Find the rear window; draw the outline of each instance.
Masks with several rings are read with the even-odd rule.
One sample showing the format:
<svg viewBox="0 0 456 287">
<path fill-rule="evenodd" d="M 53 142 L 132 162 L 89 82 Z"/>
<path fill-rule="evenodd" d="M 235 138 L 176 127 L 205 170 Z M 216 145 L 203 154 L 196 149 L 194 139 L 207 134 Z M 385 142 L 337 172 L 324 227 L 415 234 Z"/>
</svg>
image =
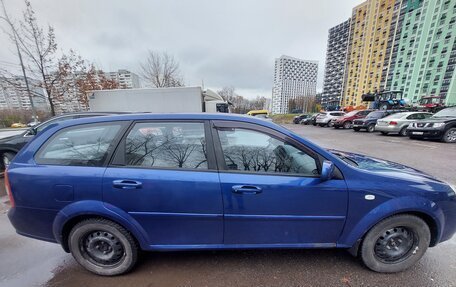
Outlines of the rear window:
<svg viewBox="0 0 456 287">
<path fill-rule="evenodd" d="M 41 148 L 35 157 L 35 161 L 39 164 L 59 165 L 70 166 L 102 166 L 106 158 L 108 153 L 113 147 L 113 142 L 122 127 L 122 123 L 110 123 L 108 124 L 92 124 L 82 125 L 66 128 L 60 131 L 50 138 Z"/>
</svg>

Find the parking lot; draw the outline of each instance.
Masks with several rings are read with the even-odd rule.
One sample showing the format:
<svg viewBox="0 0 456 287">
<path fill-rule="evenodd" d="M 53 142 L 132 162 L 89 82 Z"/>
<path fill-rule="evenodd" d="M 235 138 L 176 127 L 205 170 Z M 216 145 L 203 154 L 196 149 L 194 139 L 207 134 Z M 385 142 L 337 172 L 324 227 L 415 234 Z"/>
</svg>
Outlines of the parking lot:
<svg viewBox="0 0 456 287">
<path fill-rule="evenodd" d="M 33 285 L 56 286 L 293 286 L 456 286 L 456 238 L 430 249 L 420 262 L 407 271 L 396 274 L 380 274 L 372 272 L 361 265 L 360 261 L 352 257 L 345 250 L 265 250 L 150 253 L 143 255 L 139 265 L 129 274 L 112 278 L 99 277 L 90 273 L 79 266 L 70 255 L 65 253 L 58 245 L 35 240 L 16 235 L 6 216 L 7 205 L 0 202 L 0 259 L 0 286 L 29 286 Z M 365 154 L 411 166 L 456 185 L 456 145 L 432 141 L 419 141 L 392 135 L 384 136 L 377 133 L 355 132 L 351 130 L 342 130 L 289 124 L 287 128 L 324 147 Z"/>
</svg>

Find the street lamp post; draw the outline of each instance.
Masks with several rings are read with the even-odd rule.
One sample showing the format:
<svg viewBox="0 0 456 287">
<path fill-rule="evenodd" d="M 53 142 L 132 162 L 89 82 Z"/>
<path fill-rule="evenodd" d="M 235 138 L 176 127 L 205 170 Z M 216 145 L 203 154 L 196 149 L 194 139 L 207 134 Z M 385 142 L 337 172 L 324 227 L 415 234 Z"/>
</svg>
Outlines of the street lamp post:
<svg viewBox="0 0 456 287">
<path fill-rule="evenodd" d="M 16 31 L 13 24 L 11 22 L 7 17 L 0 16 L 0 19 L 6 20 L 4 21 L 9 24 L 13 32 L 14 41 L 16 46 L 19 59 L 27 91 L 32 111 L 32 116 L 34 120 L 37 120 L 36 110 L 35 109 L 31 93 L 29 86 L 28 80 L 25 69 L 20 49 L 18 42 Z M 6 16 L 6 9 L 5 9 L 3 1 L 2 0 L 3 9 Z"/>
</svg>

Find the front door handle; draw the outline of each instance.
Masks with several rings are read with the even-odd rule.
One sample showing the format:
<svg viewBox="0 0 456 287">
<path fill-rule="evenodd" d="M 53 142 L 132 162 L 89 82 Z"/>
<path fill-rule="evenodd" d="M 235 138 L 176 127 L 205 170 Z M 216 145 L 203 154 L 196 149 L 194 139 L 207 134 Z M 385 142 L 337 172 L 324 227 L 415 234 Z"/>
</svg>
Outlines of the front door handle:
<svg viewBox="0 0 456 287">
<path fill-rule="evenodd" d="M 114 180 L 113 183 L 113 187 L 116 188 L 128 190 L 129 189 L 138 189 L 142 187 L 142 183 L 138 181 L 132 180 Z"/>
<path fill-rule="evenodd" d="M 261 188 L 256 186 L 242 185 L 234 185 L 236 186 L 232 186 L 232 191 L 233 193 L 242 194 L 257 194 L 262 192 L 262 190 Z"/>
</svg>

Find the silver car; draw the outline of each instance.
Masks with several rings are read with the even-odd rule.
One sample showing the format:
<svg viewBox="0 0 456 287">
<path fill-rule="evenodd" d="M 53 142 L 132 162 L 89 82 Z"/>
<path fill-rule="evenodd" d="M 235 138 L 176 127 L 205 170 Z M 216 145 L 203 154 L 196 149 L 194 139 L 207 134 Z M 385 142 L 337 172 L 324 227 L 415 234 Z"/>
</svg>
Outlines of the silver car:
<svg viewBox="0 0 456 287">
<path fill-rule="evenodd" d="M 331 122 L 331 120 L 339 118 L 345 115 L 345 113 L 340 111 L 334 111 L 330 112 L 320 112 L 316 118 L 316 122 L 319 126 L 323 127 L 325 126 L 329 126 Z"/>
<path fill-rule="evenodd" d="M 402 136 L 407 136 L 407 128 L 413 121 L 425 119 L 432 117 L 432 113 L 422 112 L 402 112 L 400 113 L 396 113 L 381 119 L 378 119 L 375 127 L 375 131 L 380 131 L 384 135 L 391 133 L 397 133 Z"/>
</svg>

